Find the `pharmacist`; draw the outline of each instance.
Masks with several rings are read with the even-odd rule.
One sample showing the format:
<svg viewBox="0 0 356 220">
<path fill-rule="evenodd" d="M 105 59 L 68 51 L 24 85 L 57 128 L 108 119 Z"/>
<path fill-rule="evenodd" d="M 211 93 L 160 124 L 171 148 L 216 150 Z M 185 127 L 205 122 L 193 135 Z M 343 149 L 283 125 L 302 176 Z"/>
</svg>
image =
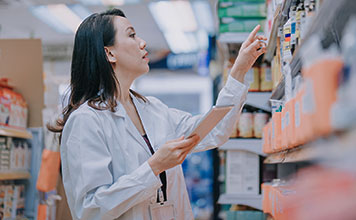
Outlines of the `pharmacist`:
<svg viewBox="0 0 356 220">
<path fill-rule="evenodd" d="M 264 37 L 256 35 L 260 27 L 256 27 L 242 47 L 225 86 L 219 94 L 217 105 L 236 105 L 222 121 L 201 143 L 198 136 L 184 138 L 194 127 L 202 116 L 192 116 L 185 112 L 169 108 L 157 99 L 152 97 L 145 97 L 131 90 L 130 87 L 135 79 L 149 71 L 146 42 L 137 36 L 134 28 L 118 8 L 99 14 L 94 14 L 84 20 L 76 32 L 71 70 L 71 93 L 69 103 L 63 111 L 63 118 L 57 121 L 57 127 L 51 127 L 61 133 L 61 154 L 63 181 L 68 203 L 73 219 L 118 219 L 133 220 L 166 219 L 192 220 L 193 216 L 184 180 L 181 164 L 190 151 L 196 152 L 218 147 L 227 140 L 237 119 L 248 89 L 243 83 L 244 76 L 258 57 L 265 52 Z"/>
</svg>

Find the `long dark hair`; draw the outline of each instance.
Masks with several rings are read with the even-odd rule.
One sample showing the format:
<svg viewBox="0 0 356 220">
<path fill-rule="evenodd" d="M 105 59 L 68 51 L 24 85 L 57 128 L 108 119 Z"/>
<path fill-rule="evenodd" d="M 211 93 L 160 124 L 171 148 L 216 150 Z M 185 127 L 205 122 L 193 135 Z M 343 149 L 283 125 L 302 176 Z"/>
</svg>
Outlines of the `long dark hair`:
<svg viewBox="0 0 356 220">
<path fill-rule="evenodd" d="M 120 84 L 110 63 L 107 58 L 104 48 L 104 46 L 112 46 L 115 42 L 115 35 L 116 31 L 113 24 L 113 18 L 116 16 L 126 17 L 120 9 L 112 9 L 105 12 L 93 14 L 84 20 L 79 26 L 75 36 L 74 46 L 72 58 L 71 71 L 70 94 L 68 105 L 62 110 L 63 118 L 56 120 L 56 126 L 47 125 L 48 129 L 54 132 L 62 132 L 63 128 L 71 113 L 77 109 L 81 105 L 87 101 L 89 106 L 98 110 L 109 110 L 114 112 L 117 105 L 117 100 L 120 96 L 119 92 Z M 132 94 L 146 102 L 147 99 L 134 91 L 130 90 Z"/>
</svg>

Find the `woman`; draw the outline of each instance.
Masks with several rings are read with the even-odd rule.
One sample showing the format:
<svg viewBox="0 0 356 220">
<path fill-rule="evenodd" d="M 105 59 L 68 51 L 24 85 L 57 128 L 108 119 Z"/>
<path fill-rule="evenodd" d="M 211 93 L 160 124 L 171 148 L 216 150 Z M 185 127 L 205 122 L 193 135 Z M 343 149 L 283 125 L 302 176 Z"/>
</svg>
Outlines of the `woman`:
<svg viewBox="0 0 356 220">
<path fill-rule="evenodd" d="M 242 47 L 239 56 L 234 65 L 226 85 L 222 90 L 217 101 L 217 105 L 236 105 L 213 131 L 197 145 L 200 137 L 194 136 L 184 140 L 184 136 L 191 132 L 201 117 L 189 114 L 175 109 L 171 109 L 155 98 L 146 98 L 129 89 L 136 78 L 149 71 L 146 47 L 146 42 L 137 36 L 133 27 L 120 10 L 114 9 L 104 13 L 90 15 L 79 27 L 76 34 L 71 69 L 71 93 L 68 106 L 63 110 L 63 120 L 57 121 L 58 130 L 61 134 L 61 153 L 63 181 L 71 213 L 74 219 L 175 219 L 193 219 L 192 213 L 182 171 L 181 164 L 192 149 L 194 152 L 206 150 L 220 146 L 227 140 L 236 121 L 247 91 L 247 86 L 242 83 L 245 74 L 255 61 L 266 49 L 260 41 L 265 38 L 255 36 L 260 27 L 256 27 Z"/>
</svg>

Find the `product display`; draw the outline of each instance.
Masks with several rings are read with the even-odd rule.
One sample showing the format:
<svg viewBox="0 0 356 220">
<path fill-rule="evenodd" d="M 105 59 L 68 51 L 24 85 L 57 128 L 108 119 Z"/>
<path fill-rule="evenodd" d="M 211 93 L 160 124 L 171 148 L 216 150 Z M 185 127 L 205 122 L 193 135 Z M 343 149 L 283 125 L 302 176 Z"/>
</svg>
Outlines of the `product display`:
<svg viewBox="0 0 356 220">
<path fill-rule="evenodd" d="M 25 202 L 24 193 L 24 185 L 6 184 L 0 183 L 0 213 L 1 219 L 8 220 L 13 219 L 17 219 L 23 217 L 24 217 L 24 204 L 25 206 L 24 200 Z"/>
<path fill-rule="evenodd" d="M 245 151 L 229 150 L 226 154 L 226 194 L 248 194 L 259 195 L 259 155 Z"/>
<path fill-rule="evenodd" d="M 15 139 L 14 139 L 10 137 L 0 137 L 0 155 L 1 161 L 0 172 L 26 171 L 30 169 L 31 159 L 31 149 L 28 144 L 25 140 Z"/>
<path fill-rule="evenodd" d="M 21 95 L 13 91 L 11 87 L 7 83 L 7 79 L 1 79 L 0 82 L 0 125 L 13 127 L 16 128 L 27 128 L 27 117 L 28 111 L 27 104 Z"/>
</svg>

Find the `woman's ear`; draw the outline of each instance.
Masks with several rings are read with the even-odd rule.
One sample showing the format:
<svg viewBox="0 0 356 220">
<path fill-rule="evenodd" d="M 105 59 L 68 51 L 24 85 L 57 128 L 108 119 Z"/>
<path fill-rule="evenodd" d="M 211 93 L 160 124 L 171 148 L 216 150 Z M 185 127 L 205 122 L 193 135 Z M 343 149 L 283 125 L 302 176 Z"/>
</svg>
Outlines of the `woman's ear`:
<svg viewBox="0 0 356 220">
<path fill-rule="evenodd" d="M 104 47 L 105 52 L 108 60 L 109 60 L 110 63 L 115 63 L 117 61 L 114 53 L 110 48 L 111 47 Z"/>
</svg>

